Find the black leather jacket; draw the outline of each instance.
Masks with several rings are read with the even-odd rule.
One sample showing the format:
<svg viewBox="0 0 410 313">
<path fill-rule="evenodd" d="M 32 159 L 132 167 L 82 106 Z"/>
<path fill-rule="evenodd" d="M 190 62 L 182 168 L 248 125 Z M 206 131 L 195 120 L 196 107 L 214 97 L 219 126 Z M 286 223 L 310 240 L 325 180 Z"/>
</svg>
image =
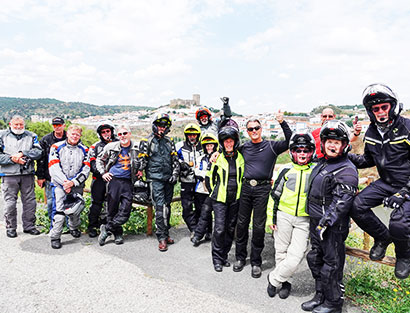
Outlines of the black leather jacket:
<svg viewBox="0 0 410 313">
<path fill-rule="evenodd" d="M 395 187 L 402 187 L 406 186 L 410 189 L 410 120 L 404 117 L 398 116 L 388 132 L 382 137 L 374 123 L 371 123 L 365 135 L 364 141 L 365 147 L 363 155 L 349 154 L 350 160 L 359 168 L 366 168 L 376 166 L 381 179 L 386 183 Z"/>
<path fill-rule="evenodd" d="M 52 132 L 46 135 L 41 139 L 39 143 L 43 150 L 42 158 L 37 161 L 37 165 L 36 176 L 40 179 L 46 179 L 47 181 L 51 181 L 51 179 L 48 168 L 48 164 L 50 149 L 52 145 L 58 142 L 66 140 L 66 131 L 64 131 L 63 136 L 64 137 L 60 138 L 55 137 L 54 132 Z"/>
<path fill-rule="evenodd" d="M 338 158 L 332 159 L 321 158 L 319 162 L 312 172 L 309 179 L 309 189 L 307 198 L 306 211 L 312 219 L 320 219 L 327 216 L 330 220 L 329 226 L 340 224 L 347 226 L 349 213 L 355 196 L 357 192 L 358 182 L 358 174 L 356 168 L 346 155 Z"/>
</svg>

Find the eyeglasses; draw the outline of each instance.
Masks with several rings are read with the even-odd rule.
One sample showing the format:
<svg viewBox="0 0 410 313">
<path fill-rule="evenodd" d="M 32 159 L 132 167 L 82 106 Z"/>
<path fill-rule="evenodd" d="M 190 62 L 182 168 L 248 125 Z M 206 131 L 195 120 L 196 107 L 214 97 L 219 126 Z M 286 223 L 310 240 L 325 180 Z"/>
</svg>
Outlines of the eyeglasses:
<svg viewBox="0 0 410 313">
<path fill-rule="evenodd" d="M 385 105 L 381 105 L 380 107 L 373 106 L 372 108 L 372 112 L 376 113 L 380 111 L 378 110 L 387 111 L 390 105 L 388 104 L 383 104 Z"/>
<path fill-rule="evenodd" d="M 335 116 L 333 115 L 322 115 L 323 118 L 332 118 Z"/>
<path fill-rule="evenodd" d="M 256 131 L 260 130 L 261 128 L 261 126 L 257 126 L 253 127 L 249 127 L 248 126 L 247 131 L 251 132 L 255 130 Z"/>
<path fill-rule="evenodd" d="M 107 130 L 109 129 L 105 130 L 102 130 L 101 132 L 102 134 L 111 133 L 111 130 Z"/>
<path fill-rule="evenodd" d="M 296 149 L 295 152 L 298 153 L 308 153 L 311 152 L 307 149 Z"/>
<path fill-rule="evenodd" d="M 129 132 L 125 132 L 121 133 L 118 133 L 118 136 L 124 136 L 128 135 Z"/>
<path fill-rule="evenodd" d="M 61 124 L 53 124 L 53 127 L 61 127 L 63 125 Z"/>
</svg>

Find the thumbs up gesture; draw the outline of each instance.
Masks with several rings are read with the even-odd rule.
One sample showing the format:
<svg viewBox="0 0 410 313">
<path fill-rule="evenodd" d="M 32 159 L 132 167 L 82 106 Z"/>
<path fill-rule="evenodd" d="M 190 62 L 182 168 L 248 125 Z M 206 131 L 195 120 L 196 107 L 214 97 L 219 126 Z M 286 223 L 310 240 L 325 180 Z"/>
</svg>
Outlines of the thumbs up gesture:
<svg viewBox="0 0 410 313">
<path fill-rule="evenodd" d="M 284 116 L 280 109 L 279 108 L 278 112 L 277 112 L 275 117 L 278 122 L 281 123 L 283 122 L 283 118 Z"/>
</svg>

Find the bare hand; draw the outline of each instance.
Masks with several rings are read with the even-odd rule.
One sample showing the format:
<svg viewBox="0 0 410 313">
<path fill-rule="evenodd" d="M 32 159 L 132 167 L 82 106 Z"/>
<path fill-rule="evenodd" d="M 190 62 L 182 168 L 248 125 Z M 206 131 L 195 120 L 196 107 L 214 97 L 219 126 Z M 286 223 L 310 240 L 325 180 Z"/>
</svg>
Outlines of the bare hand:
<svg viewBox="0 0 410 313">
<path fill-rule="evenodd" d="M 113 176 L 112 173 L 108 172 L 103 175 L 102 176 L 103 180 L 107 182 L 111 181 Z"/>
<path fill-rule="evenodd" d="M 43 188 L 45 181 L 45 179 L 37 179 L 37 183 L 40 188 Z"/>
<path fill-rule="evenodd" d="M 71 192 L 71 188 L 74 186 L 74 182 L 73 182 L 69 180 L 65 180 L 63 183 L 63 188 L 66 193 L 70 193 Z"/>
<path fill-rule="evenodd" d="M 275 117 L 278 122 L 281 123 L 283 122 L 284 118 L 284 116 L 280 109 L 279 108 L 278 112 L 277 112 Z"/>
<path fill-rule="evenodd" d="M 276 231 L 277 229 L 277 225 L 275 224 L 271 225 L 269 225 L 269 227 L 272 231 Z"/>
<path fill-rule="evenodd" d="M 143 177 L 143 172 L 141 171 L 137 171 L 137 178 L 140 179 Z"/>
<path fill-rule="evenodd" d="M 218 158 L 220 153 L 217 151 L 213 153 L 210 158 L 210 162 L 215 163 L 217 159 Z"/>
<path fill-rule="evenodd" d="M 356 135 L 360 135 L 360 134 L 362 130 L 362 126 L 360 122 L 357 122 L 354 126 L 354 132 Z"/>
</svg>

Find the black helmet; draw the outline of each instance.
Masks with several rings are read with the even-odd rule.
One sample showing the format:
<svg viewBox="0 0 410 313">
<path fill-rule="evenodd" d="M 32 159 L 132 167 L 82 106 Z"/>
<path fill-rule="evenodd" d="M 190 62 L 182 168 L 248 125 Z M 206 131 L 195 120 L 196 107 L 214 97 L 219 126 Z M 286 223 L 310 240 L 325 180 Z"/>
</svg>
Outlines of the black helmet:
<svg viewBox="0 0 410 313">
<path fill-rule="evenodd" d="M 134 184 L 133 197 L 134 201 L 139 204 L 146 205 L 152 205 L 152 204 L 149 187 L 148 183 L 142 180 L 137 180 Z"/>
<path fill-rule="evenodd" d="M 326 139 L 332 139 L 339 140 L 343 142 L 343 146 L 342 155 L 347 154 L 351 149 L 349 135 L 349 129 L 345 123 L 337 120 L 327 120 L 322 127 L 320 133 L 321 147 L 321 151 L 325 156 L 325 151 L 324 146 Z"/>
<path fill-rule="evenodd" d="M 85 203 L 84 199 L 81 194 L 77 193 L 68 193 L 66 197 L 63 202 L 64 212 L 64 214 L 68 216 L 74 214 L 79 215 L 82 211 L 84 209 Z"/>
<path fill-rule="evenodd" d="M 402 109 L 402 104 L 398 104 L 398 98 L 394 91 L 386 85 L 377 83 L 378 84 L 372 84 L 365 88 L 362 95 L 362 100 L 371 121 L 371 122 L 381 124 L 386 124 L 390 121 L 393 121 L 400 113 Z M 389 113 L 389 120 L 383 123 L 378 123 L 372 110 L 372 106 L 380 103 L 390 103 L 391 107 Z"/>
<path fill-rule="evenodd" d="M 152 129 L 154 133 L 154 134 L 159 136 L 158 130 L 158 126 L 165 127 L 165 130 L 163 134 L 161 135 L 162 137 L 169 133 L 172 123 L 171 119 L 169 115 L 165 113 L 159 113 L 153 121 L 152 125 Z"/>
<path fill-rule="evenodd" d="M 218 140 L 221 147 L 224 153 L 226 153 L 225 149 L 224 144 L 223 144 L 226 139 L 230 138 L 234 140 L 234 145 L 233 149 L 234 151 L 238 149 L 240 143 L 239 132 L 238 128 L 237 128 L 233 126 L 226 126 L 222 128 L 221 128 L 218 133 Z"/>
<path fill-rule="evenodd" d="M 315 141 L 312 135 L 306 130 L 296 133 L 295 133 L 291 136 L 289 144 L 289 153 L 293 163 L 298 163 L 296 157 L 296 152 L 297 148 L 305 148 L 309 150 L 309 152 L 307 156 L 307 160 L 306 164 L 312 162 L 310 161 L 314 158 L 315 152 Z"/>
<path fill-rule="evenodd" d="M 103 129 L 110 129 L 111 131 L 111 140 L 114 140 L 115 138 L 114 131 L 115 129 L 112 123 L 108 121 L 104 121 L 98 125 L 97 130 L 96 130 L 98 134 L 101 141 L 105 141 L 102 136 L 101 133 Z"/>
</svg>

